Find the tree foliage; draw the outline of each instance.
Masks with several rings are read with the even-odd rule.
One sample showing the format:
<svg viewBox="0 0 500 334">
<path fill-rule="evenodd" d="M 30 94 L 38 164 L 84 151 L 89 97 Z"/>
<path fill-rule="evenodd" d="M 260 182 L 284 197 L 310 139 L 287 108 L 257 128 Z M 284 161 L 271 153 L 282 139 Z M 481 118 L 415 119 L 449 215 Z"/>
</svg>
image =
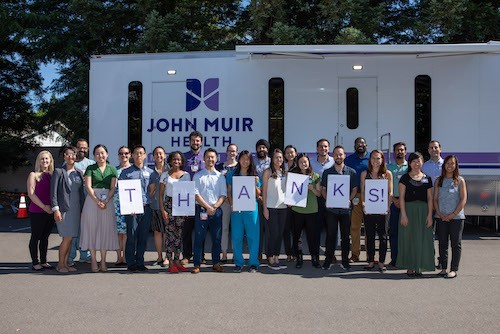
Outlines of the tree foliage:
<svg viewBox="0 0 500 334">
<path fill-rule="evenodd" d="M 24 149 L 31 145 L 28 134 L 58 120 L 71 130 L 65 135 L 69 141 L 88 135 L 88 105 L 89 59 L 92 55 L 130 53 L 233 49 L 236 44 L 323 44 L 436 43 L 483 42 L 500 39 L 500 6 L 498 1 L 460 0 L 198 0 L 37 0 L 23 1 L 4 0 L 0 5 L 0 96 L 2 123 L 0 127 L 0 147 L 3 153 L 14 147 Z M 54 61 L 59 67 L 59 78 L 50 86 L 51 98 L 39 104 L 43 91 L 38 65 Z M 21 163 L 13 151 L 12 164 Z"/>
</svg>

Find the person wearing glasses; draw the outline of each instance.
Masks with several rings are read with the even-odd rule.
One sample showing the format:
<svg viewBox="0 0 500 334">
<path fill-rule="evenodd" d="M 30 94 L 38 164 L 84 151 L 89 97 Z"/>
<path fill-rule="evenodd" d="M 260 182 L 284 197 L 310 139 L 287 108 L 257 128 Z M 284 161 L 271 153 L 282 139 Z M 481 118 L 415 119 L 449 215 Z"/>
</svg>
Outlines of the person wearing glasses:
<svg viewBox="0 0 500 334">
<path fill-rule="evenodd" d="M 68 266 L 67 261 L 71 247 L 72 238 L 77 237 L 79 233 L 81 213 L 83 206 L 84 199 L 83 186 L 84 182 L 82 174 L 75 169 L 76 148 L 70 146 L 66 146 L 63 151 L 65 166 L 54 170 L 51 180 L 51 205 L 58 232 L 62 239 L 59 249 L 59 261 L 56 270 L 62 273 L 73 272 L 77 270 L 73 267 Z"/>
<path fill-rule="evenodd" d="M 117 261 L 114 265 L 121 266 L 126 264 L 125 259 L 125 247 L 127 235 L 126 226 L 125 216 L 121 215 L 120 210 L 119 198 L 117 189 L 114 195 L 113 199 L 115 206 L 115 211 L 119 248 L 117 251 Z M 118 156 L 120 163 L 116 168 L 118 177 L 120 176 L 122 170 L 130 167 L 130 158 L 131 154 L 130 149 L 126 146 L 121 146 L 118 151 Z"/>
</svg>

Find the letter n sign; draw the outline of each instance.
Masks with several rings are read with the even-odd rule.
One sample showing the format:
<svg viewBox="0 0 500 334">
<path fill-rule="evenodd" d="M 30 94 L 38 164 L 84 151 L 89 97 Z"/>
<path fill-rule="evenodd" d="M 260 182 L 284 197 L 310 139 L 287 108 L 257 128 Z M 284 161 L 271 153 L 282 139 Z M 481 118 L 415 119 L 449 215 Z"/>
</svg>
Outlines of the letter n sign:
<svg viewBox="0 0 500 334">
<path fill-rule="evenodd" d="M 288 173 L 287 178 L 285 196 L 285 204 L 293 206 L 306 207 L 307 203 L 308 188 L 309 182 L 309 176 L 307 175 L 295 173 Z"/>
</svg>

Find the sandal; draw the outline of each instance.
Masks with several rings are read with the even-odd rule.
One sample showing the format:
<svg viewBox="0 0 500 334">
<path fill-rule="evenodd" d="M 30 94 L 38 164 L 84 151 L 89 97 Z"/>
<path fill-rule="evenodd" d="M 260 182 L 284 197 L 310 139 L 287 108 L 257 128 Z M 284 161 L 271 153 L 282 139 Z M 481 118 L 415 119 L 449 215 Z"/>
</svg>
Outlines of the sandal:
<svg viewBox="0 0 500 334">
<path fill-rule="evenodd" d="M 382 273 L 384 273 L 387 269 L 385 265 L 381 262 L 380 261 L 378 265 L 379 267 L 379 271 Z"/>
<path fill-rule="evenodd" d="M 53 269 L 55 268 L 48 263 L 44 263 L 40 265 L 45 269 Z"/>
<path fill-rule="evenodd" d="M 70 271 L 65 267 L 60 267 L 62 268 L 56 267 L 56 271 L 60 273 L 67 273 Z"/>
<path fill-rule="evenodd" d="M 367 271 L 374 269 L 375 265 L 375 264 L 374 262 L 370 262 L 370 263 L 369 265 L 364 267 L 364 270 L 369 270 Z"/>
</svg>

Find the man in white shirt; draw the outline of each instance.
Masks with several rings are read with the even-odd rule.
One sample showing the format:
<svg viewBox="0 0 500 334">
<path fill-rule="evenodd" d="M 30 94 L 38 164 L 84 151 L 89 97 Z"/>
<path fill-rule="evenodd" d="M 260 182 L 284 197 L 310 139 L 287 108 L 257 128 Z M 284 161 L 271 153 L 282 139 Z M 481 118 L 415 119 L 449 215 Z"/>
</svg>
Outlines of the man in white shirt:
<svg viewBox="0 0 500 334">
<path fill-rule="evenodd" d="M 215 165 L 217 161 L 217 154 L 216 150 L 212 148 L 208 148 L 204 153 L 205 168 L 194 175 L 193 180 L 195 183 L 195 198 L 197 203 L 195 213 L 195 227 L 194 258 L 193 257 L 194 267 L 191 273 L 196 274 L 200 272 L 200 266 L 202 262 L 203 245 L 208 228 L 209 229 L 212 241 L 212 270 L 219 272 L 223 272 L 224 270 L 220 263 L 222 227 L 222 209 L 220 208 L 227 196 L 227 190 L 225 176 L 215 169 Z"/>
</svg>

